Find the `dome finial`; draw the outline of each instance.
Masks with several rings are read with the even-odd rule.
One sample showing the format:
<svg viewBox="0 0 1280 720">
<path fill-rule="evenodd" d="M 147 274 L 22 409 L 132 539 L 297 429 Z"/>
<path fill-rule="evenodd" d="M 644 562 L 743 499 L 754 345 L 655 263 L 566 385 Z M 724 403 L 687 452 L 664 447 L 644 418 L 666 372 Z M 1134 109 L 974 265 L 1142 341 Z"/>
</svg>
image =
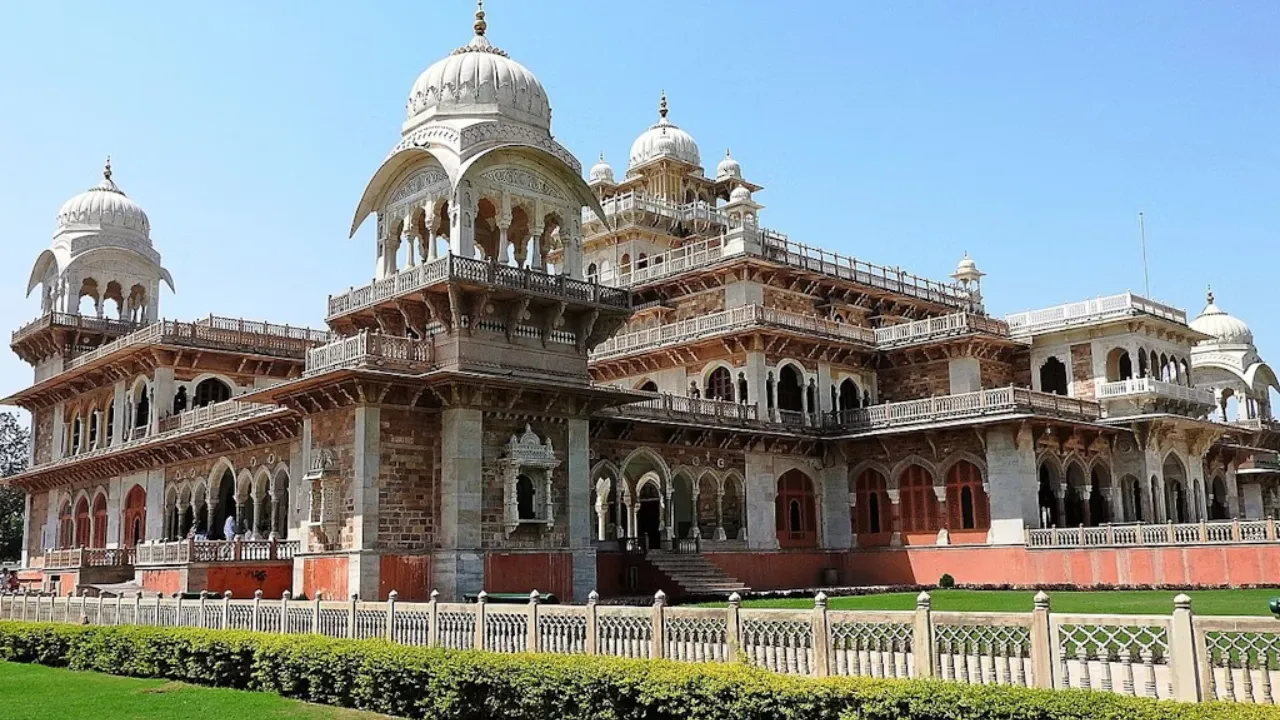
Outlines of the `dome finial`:
<svg viewBox="0 0 1280 720">
<path fill-rule="evenodd" d="M 666 120 L 668 113 L 668 102 L 664 89 L 661 93 L 659 108 L 659 113 L 662 120 Z"/>
<path fill-rule="evenodd" d="M 484 36 L 487 28 L 487 24 L 485 20 L 485 13 L 483 9 L 483 0 L 477 0 L 477 10 L 475 14 L 475 18 L 474 29 L 477 36 Z"/>
<path fill-rule="evenodd" d="M 1214 294 L 1212 290 L 1211 285 L 1207 285 L 1207 292 L 1206 294 L 1207 304 L 1212 304 L 1215 302 L 1214 298 Z"/>
<path fill-rule="evenodd" d="M 111 158 L 109 154 L 106 158 L 103 173 L 104 179 L 110 182 L 112 178 Z"/>
</svg>

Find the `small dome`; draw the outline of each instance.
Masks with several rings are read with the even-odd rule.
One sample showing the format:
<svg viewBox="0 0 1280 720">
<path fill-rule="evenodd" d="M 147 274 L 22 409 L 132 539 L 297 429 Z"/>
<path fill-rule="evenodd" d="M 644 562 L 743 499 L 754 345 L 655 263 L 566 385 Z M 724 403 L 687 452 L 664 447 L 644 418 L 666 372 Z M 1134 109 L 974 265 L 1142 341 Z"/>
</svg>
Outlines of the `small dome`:
<svg viewBox="0 0 1280 720">
<path fill-rule="evenodd" d="M 1212 336 L 1213 339 L 1204 341 L 1200 344 L 1239 344 L 1252 345 L 1254 340 L 1250 328 L 1241 320 L 1221 310 L 1214 302 L 1214 296 L 1211 290 L 1207 293 L 1207 304 L 1198 317 L 1190 322 L 1190 327 L 1199 332 Z"/>
<path fill-rule="evenodd" d="M 734 178 L 740 179 L 742 175 L 740 163 L 733 158 L 727 148 L 725 156 L 716 167 L 716 181 Z"/>
<path fill-rule="evenodd" d="M 978 280 L 986 274 L 979 270 L 974 260 L 965 251 L 964 255 L 957 265 L 955 272 L 950 277 L 960 282 L 973 282 Z"/>
<path fill-rule="evenodd" d="M 455 116 L 469 117 L 499 115 L 550 131 L 551 110 L 546 92 L 532 72 L 510 58 L 506 52 L 492 45 L 485 36 L 487 26 L 483 9 L 476 11 L 475 35 L 471 41 L 432 65 L 420 75 L 412 87 L 407 104 L 407 119 L 426 114 L 430 117 Z"/>
<path fill-rule="evenodd" d="M 104 167 L 102 182 L 65 202 L 58 211 L 57 222 L 59 231 L 81 229 L 127 230 L 149 239 L 149 218 L 139 205 L 127 197 L 113 181 L 110 157 Z"/>
<path fill-rule="evenodd" d="M 589 175 L 590 183 L 607 183 L 612 184 L 615 182 L 614 169 L 605 160 L 603 153 L 601 153 L 598 162 L 590 168 Z"/>
<path fill-rule="evenodd" d="M 660 120 L 641 134 L 634 142 L 630 150 L 629 167 L 634 167 L 660 157 L 670 157 L 689 164 L 700 166 L 700 154 L 695 141 L 688 133 L 682 130 L 667 119 L 668 109 L 665 91 L 661 98 L 659 111 Z"/>
<path fill-rule="evenodd" d="M 748 201 L 752 200 L 751 192 L 744 185 L 739 185 L 734 188 L 730 194 L 730 202 L 733 203 Z"/>
</svg>

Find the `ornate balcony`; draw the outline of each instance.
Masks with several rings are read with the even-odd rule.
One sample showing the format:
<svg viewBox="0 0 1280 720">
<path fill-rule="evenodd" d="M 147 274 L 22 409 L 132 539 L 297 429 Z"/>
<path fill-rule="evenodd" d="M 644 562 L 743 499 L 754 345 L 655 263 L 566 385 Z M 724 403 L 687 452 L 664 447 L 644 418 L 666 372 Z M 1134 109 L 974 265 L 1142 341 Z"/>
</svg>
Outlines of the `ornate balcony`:
<svg viewBox="0 0 1280 720">
<path fill-rule="evenodd" d="M 1151 402 L 1170 401 L 1202 414 L 1213 408 L 1215 403 L 1213 392 L 1205 389 L 1184 386 L 1156 380 L 1150 377 L 1145 377 L 1119 381 L 1103 383 L 1096 388 L 1096 396 L 1100 401 L 1131 400 L 1137 402 L 1139 410 L 1146 409 L 1144 401 Z M 1108 415 L 1115 415 L 1123 409 L 1108 403 Z"/>
<path fill-rule="evenodd" d="M 826 319 L 758 305 L 747 305 L 649 329 L 614 336 L 599 345 L 590 357 L 595 361 L 625 355 L 756 327 L 775 327 L 870 346 L 875 345 L 876 337 L 874 329 L 841 323 Z"/>
<path fill-rule="evenodd" d="M 1187 324 L 1186 311 L 1130 293 L 1126 292 L 1120 294 L 1060 305 L 1048 308 L 1006 315 L 1005 319 L 1013 336 L 1020 337 L 1058 331 L 1074 327 L 1145 315 L 1183 325 Z"/>
<path fill-rule="evenodd" d="M 956 313 L 903 324 L 875 329 L 875 338 L 878 349 L 886 350 L 926 343 L 948 338 L 976 334 L 988 335 L 1007 339 L 1009 335 L 1009 327 L 1004 321 L 970 313 Z"/>
<path fill-rule="evenodd" d="M 177 541 L 140 543 L 136 549 L 136 567 L 166 566 L 192 564 L 242 562 L 290 562 L 298 550 L 298 541 L 257 540 L 202 541 L 191 539 Z"/>
<path fill-rule="evenodd" d="M 59 312 L 49 312 L 28 323 L 12 333 L 12 343 L 17 344 L 22 340 L 42 330 L 57 326 L 72 330 L 95 332 L 116 335 L 124 335 L 138 328 L 137 324 L 127 321 L 85 316 Z"/>
<path fill-rule="evenodd" d="M 422 370 L 430 363 L 432 349 L 428 342 L 364 331 L 350 337 L 342 338 L 310 350 L 307 354 L 305 375 L 312 376 L 339 369 L 366 368 L 388 370 Z"/>
<path fill-rule="evenodd" d="M 1100 409 L 1097 403 L 1018 387 L 1001 388 L 923 399 L 889 403 L 831 413 L 824 419 L 827 425 L 853 431 L 865 431 L 931 424 L 1019 413 L 1037 414 L 1077 421 L 1093 422 L 1100 418 Z"/>
<path fill-rule="evenodd" d="M 135 553 L 133 548 L 81 548 L 53 549 L 47 550 L 44 555 L 43 568 L 47 570 L 76 570 L 86 568 L 105 568 L 128 567 L 134 565 Z"/>
<path fill-rule="evenodd" d="M 328 319 L 332 320 L 361 310 L 370 309 L 431 287 L 451 282 L 461 282 L 502 289 L 514 290 L 551 299 L 606 306 L 624 310 L 630 310 L 630 294 L 626 291 L 559 275 L 453 255 L 447 256 L 406 269 L 392 276 L 328 298 Z"/>
</svg>

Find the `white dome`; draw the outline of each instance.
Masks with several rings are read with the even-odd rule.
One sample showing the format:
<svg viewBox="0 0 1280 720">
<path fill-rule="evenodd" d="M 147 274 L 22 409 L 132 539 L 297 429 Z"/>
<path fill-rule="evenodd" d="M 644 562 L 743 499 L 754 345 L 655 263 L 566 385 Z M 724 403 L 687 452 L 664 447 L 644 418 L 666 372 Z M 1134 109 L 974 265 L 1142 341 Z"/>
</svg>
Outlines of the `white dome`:
<svg viewBox="0 0 1280 720">
<path fill-rule="evenodd" d="M 486 27 L 484 11 L 476 12 L 475 35 L 471 41 L 429 67 L 417 79 L 410 93 L 407 104 L 407 118 L 411 120 L 426 113 L 424 119 L 452 115 L 468 117 L 499 115 L 549 131 L 551 111 L 546 92 L 533 73 L 509 57 L 506 52 L 492 45 L 485 36 Z"/>
<path fill-rule="evenodd" d="M 981 279 L 985 274 L 979 270 L 974 260 L 965 252 L 962 258 L 958 263 L 955 272 L 950 276 L 955 280 L 964 283 L 971 282 L 975 282 Z"/>
<path fill-rule="evenodd" d="M 727 148 L 725 156 L 716 167 L 716 180 L 722 180 L 732 178 L 740 179 L 742 175 L 740 163 L 731 156 Z"/>
<path fill-rule="evenodd" d="M 590 168 L 589 175 L 590 183 L 609 183 L 611 184 L 615 182 L 614 170 L 605 160 L 603 153 L 601 153 L 598 162 Z"/>
<path fill-rule="evenodd" d="M 149 219 L 140 206 L 126 196 L 113 181 L 109 157 L 103 172 L 103 180 L 97 185 L 65 202 L 58 211 L 57 222 L 59 230 L 79 229 L 85 226 L 97 229 L 130 231 L 149 239 Z"/>
<path fill-rule="evenodd" d="M 670 157 L 700 167 L 700 155 L 695 141 L 689 134 L 670 122 L 667 118 L 668 107 L 664 92 L 660 104 L 660 120 L 641 134 L 633 143 L 630 152 L 629 167 L 634 167 L 660 157 Z"/>
<path fill-rule="evenodd" d="M 730 192 L 730 202 L 734 203 L 752 200 L 751 192 L 743 185 L 739 185 Z"/>
<path fill-rule="evenodd" d="M 1241 320 L 1223 311 L 1215 304 L 1212 290 L 1207 294 L 1207 304 L 1198 317 L 1190 322 L 1190 327 L 1199 332 L 1212 336 L 1212 340 L 1203 341 L 1202 344 L 1253 344 L 1253 335 L 1249 327 Z"/>
</svg>

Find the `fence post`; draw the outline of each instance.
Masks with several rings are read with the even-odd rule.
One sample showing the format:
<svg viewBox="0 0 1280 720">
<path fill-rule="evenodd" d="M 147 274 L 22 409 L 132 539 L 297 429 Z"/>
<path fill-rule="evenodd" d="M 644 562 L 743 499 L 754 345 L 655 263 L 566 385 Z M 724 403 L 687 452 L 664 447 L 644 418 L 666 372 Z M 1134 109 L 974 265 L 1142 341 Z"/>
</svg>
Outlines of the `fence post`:
<svg viewBox="0 0 1280 720">
<path fill-rule="evenodd" d="M 1267 521 L 1266 530 L 1267 535 L 1266 539 L 1272 541 L 1276 540 L 1276 525 L 1274 517 L 1268 517 Z"/>
<path fill-rule="evenodd" d="M 395 607 L 398 596 L 398 592 L 393 589 L 388 593 L 387 610 L 386 639 L 394 643 L 394 629 Z"/>
<path fill-rule="evenodd" d="M 141 592 L 138 592 L 134 597 L 133 621 L 132 624 L 137 625 L 141 625 L 140 607 L 141 601 Z"/>
<path fill-rule="evenodd" d="M 1233 518 L 1232 523 L 1231 539 L 1235 542 L 1239 542 L 1241 538 L 1239 517 Z"/>
<path fill-rule="evenodd" d="M 321 625 L 320 625 L 322 593 L 317 591 L 314 601 L 312 615 L 312 623 L 311 632 L 314 634 L 321 634 Z"/>
<path fill-rule="evenodd" d="M 597 614 L 597 605 L 599 598 L 599 594 L 596 590 L 592 590 L 588 596 L 586 608 L 586 629 L 584 643 L 584 653 L 588 655 L 594 655 L 598 653 Z"/>
<path fill-rule="evenodd" d="M 1041 590 L 1035 595 L 1030 632 L 1030 649 L 1033 679 L 1033 687 L 1048 689 L 1054 688 L 1051 643 L 1050 597 Z"/>
<path fill-rule="evenodd" d="M 27 619 L 27 609 L 29 597 L 29 588 L 23 586 L 22 601 L 22 607 L 21 620 L 25 622 Z"/>
<path fill-rule="evenodd" d="M 473 643 L 473 649 L 480 650 L 485 650 L 485 613 L 488 595 L 486 591 L 481 590 L 477 596 L 476 610 L 475 615 L 475 625 Z"/>
<path fill-rule="evenodd" d="M 290 590 L 287 589 L 282 592 L 280 614 L 280 627 L 279 632 L 282 634 L 288 634 L 289 605 L 292 595 Z"/>
<path fill-rule="evenodd" d="M 223 601 L 222 606 L 222 625 L 221 629 L 226 630 L 231 628 L 230 623 L 230 603 L 232 595 L 231 590 L 225 590 L 222 597 Z"/>
<path fill-rule="evenodd" d="M 1207 526 L 1206 520 L 1202 519 L 1199 523 L 1199 543 L 1206 543 L 1208 539 Z"/>
<path fill-rule="evenodd" d="M 1173 699 L 1188 702 L 1199 702 L 1201 698 L 1201 691 L 1197 669 L 1197 656 L 1191 600 L 1186 594 L 1179 594 L 1174 599 L 1174 608 L 1169 636 L 1170 658 L 1170 669 Z M 1244 663 L 1245 671 L 1250 672 L 1247 658 Z"/>
<path fill-rule="evenodd" d="M 251 629 L 256 632 L 260 630 L 260 609 L 261 599 L 263 595 L 261 588 L 254 590 Z"/>
<path fill-rule="evenodd" d="M 728 607 L 726 613 L 726 640 L 727 648 L 725 662 L 736 662 L 741 648 L 740 625 L 740 612 L 741 596 L 735 591 L 728 597 Z"/>
<path fill-rule="evenodd" d="M 819 591 L 815 597 L 815 604 L 812 621 L 814 660 L 813 674 L 818 677 L 827 677 L 830 673 L 830 648 L 827 617 L 827 606 L 828 596 L 823 592 Z"/>
<path fill-rule="evenodd" d="M 104 618 L 102 611 L 105 598 L 100 593 L 97 597 L 97 625 L 105 625 Z"/>
<path fill-rule="evenodd" d="M 183 598 L 182 593 L 176 592 L 174 595 L 176 600 L 175 615 L 175 627 L 179 627 L 183 626 L 183 621 L 182 604 Z"/>
<path fill-rule="evenodd" d="M 155 607 L 155 615 L 153 625 L 159 627 L 163 627 L 162 618 L 162 603 L 163 597 L 162 593 L 157 592 Z"/>
<path fill-rule="evenodd" d="M 665 656 L 665 635 L 664 612 L 667 595 L 660 589 L 655 593 L 652 611 L 652 645 L 650 658 L 659 660 Z"/>
<path fill-rule="evenodd" d="M 934 677 L 935 641 L 931 615 L 931 597 L 928 592 L 923 591 L 917 596 L 913 630 L 913 646 L 914 674 L 916 678 L 929 678 Z"/>
<path fill-rule="evenodd" d="M 115 600 L 115 610 L 114 625 L 121 625 L 121 615 L 122 595 L 117 593 Z M 202 614 L 202 622 L 203 620 L 203 612 Z"/>
<path fill-rule="evenodd" d="M 534 589 L 530 593 L 529 606 L 527 616 L 527 629 L 526 652 L 540 652 L 540 636 L 538 624 L 540 597 L 538 590 Z"/>
<path fill-rule="evenodd" d="M 356 631 L 357 605 L 359 601 L 359 593 L 351 593 L 348 611 L 347 633 L 345 637 L 354 639 L 357 635 Z"/>
<path fill-rule="evenodd" d="M 438 600 L 439 594 L 438 590 L 433 589 L 430 594 L 429 599 L 428 622 L 428 630 L 427 647 L 433 647 L 437 645 L 438 625 Z"/>
</svg>

